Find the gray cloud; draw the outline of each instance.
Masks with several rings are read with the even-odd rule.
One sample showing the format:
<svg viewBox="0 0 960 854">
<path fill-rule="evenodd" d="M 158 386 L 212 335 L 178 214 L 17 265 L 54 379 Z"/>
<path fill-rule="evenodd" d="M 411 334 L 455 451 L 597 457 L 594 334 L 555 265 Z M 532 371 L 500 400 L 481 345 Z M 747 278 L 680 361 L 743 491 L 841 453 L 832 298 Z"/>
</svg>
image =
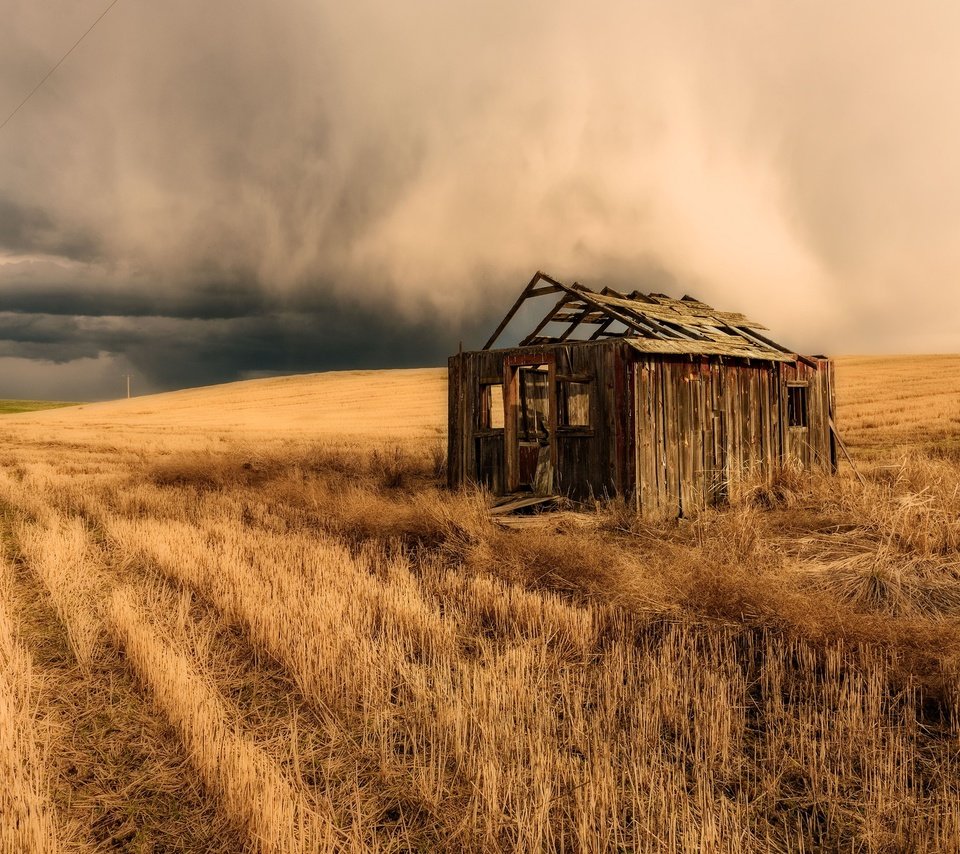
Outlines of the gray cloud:
<svg viewBox="0 0 960 854">
<path fill-rule="evenodd" d="M 63 365 L 83 358 L 108 393 L 102 359 L 128 360 L 153 388 L 230 379 L 245 372 L 438 362 L 463 337 L 474 346 L 536 267 L 589 283 L 685 293 L 765 321 L 785 342 L 810 351 L 960 349 L 952 319 L 960 307 L 958 229 L 960 223 L 959 63 L 954 46 L 960 8 L 941 3 L 749 4 L 615 2 L 589 7 L 571 2 L 322 2 L 298 0 L 259 4 L 171 2 L 163 4 L 120 3 L 0 135 L 0 334 L 0 355 Z M 102 8 L 91 0 L 59 8 L 13 0 L 0 33 L 0 111 L 15 104 Z"/>
</svg>

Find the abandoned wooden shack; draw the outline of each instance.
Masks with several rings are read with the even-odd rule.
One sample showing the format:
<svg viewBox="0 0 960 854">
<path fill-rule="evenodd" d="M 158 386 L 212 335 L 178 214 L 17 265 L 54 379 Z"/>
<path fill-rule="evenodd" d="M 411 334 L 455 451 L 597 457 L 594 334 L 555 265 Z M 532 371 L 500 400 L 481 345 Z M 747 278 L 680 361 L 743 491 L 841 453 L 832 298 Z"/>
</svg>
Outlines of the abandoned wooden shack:
<svg viewBox="0 0 960 854">
<path fill-rule="evenodd" d="M 739 314 L 718 311 L 688 295 L 678 300 L 660 294 L 620 293 L 607 287 L 597 293 L 578 283 L 568 285 L 538 271 L 481 351 L 462 352 L 449 358 L 449 422 L 448 479 L 453 488 L 471 482 L 484 485 L 495 494 L 565 495 L 575 499 L 627 495 L 645 515 L 690 515 L 705 506 L 725 501 L 745 480 L 768 477 L 789 462 L 807 470 L 836 468 L 833 364 L 826 356 L 800 356 L 765 336 L 765 328 Z M 492 348 L 526 302 L 547 297 L 551 305 L 537 325 L 514 348 Z"/>
</svg>

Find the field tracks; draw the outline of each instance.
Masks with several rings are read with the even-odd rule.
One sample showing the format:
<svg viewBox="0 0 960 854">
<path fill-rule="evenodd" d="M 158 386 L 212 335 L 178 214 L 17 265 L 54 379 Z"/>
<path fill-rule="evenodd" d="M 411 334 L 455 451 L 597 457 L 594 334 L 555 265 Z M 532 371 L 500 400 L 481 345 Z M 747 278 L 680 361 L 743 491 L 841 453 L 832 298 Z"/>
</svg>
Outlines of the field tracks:
<svg viewBox="0 0 960 854">
<path fill-rule="evenodd" d="M 117 580 L 110 556 L 88 530 L 89 520 L 63 514 L 43 497 L 29 495 L 7 479 L 0 486 L 3 515 L 0 526 L 5 550 L 3 600 L 11 603 L 24 621 L 25 641 L 39 656 L 34 679 L 43 683 L 47 719 L 58 722 L 44 733 L 43 752 L 51 758 L 46 777 L 30 791 L 48 792 L 61 818 L 60 843 L 42 837 L 34 850 L 22 840 L 8 842 L 7 836 L 21 825 L 7 820 L 4 800 L 0 853 L 30 851 L 152 850 L 155 843 L 163 850 L 237 851 L 242 847 L 234 822 L 216 807 L 216 799 L 205 798 L 197 782 L 183 772 L 184 759 L 167 726 L 144 701 L 130 671 L 108 634 L 107 612 Z M 14 691 L 21 705 L 33 696 L 22 683 Z M 5 729 L 0 749 L 7 750 L 8 737 Z M 11 717 L 0 711 L 0 727 Z"/>
<path fill-rule="evenodd" d="M 0 714 L 17 724 L 0 732 L 0 750 L 25 782 L 16 805 L 0 790 L 2 810 L 47 817 L 62 850 L 81 837 L 90 850 L 192 854 L 324 850 L 351 852 L 707 852 L 750 854 L 770 851 L 953 852 L 960 850 L 960 682 L 960 577 L 958 376 L 953 364 L 924 382 L 942 403 L 936 423 L 916 412 L 916 454 L 891 468 L 875 421 L 890 402 L 887 380 L 856 423 L 838 420 L 857 461 L 870 440 L 877 454 L 865 460 L 866 487 L 850 476 L 807 482 L 785 473 L 732 507 L 684 523 L 642 524 L 617 504 L 599 507 L 595 526 L 552 525 L 508 532 L 488 522 L 484 495 L 452 495 L 441 489 L 426 435 L 393 451 L 381 436 L 318 441 L 312 413 L 299 434 L 276 435 L 277 412 L 237 398 L 266 428 L 252 440 L 210 403 L 205 423 L 158 408 L 156 420 L 116 422 L 92 408 L 0 425 L 0 530 L 11 580 L 1 592 L 22 657 L 0 670 Z M 26 839 L 27 818 L 1 844 L 18 852 L 47 844 Z M 381 379 L 392 404 L 398 393 L 390 374 Z M 340 409 L 327 406 L 323 417 L 340 427 Z M 366 400 L 367 386 L 356 378 L 356 401 Z"/>
<path fill-rule="evenodd" d="M 48 593 L 69 639 L 70 646 L 81 668 L 88 672 L 97 656 L 99 647 L 103 640 L 103 621 L 99 611 L 104 591 L 109 588 L 109 580 L 94 546 L 90 543 L 82 519 L 65 518 L 52 511 L 43 521 L 33 522 L 20 521 L 14 529 L 22 554 Z"/>
<path fill-rule="evenodd" d="M 268 756 L 246 736 L 217 691 L 182 652 L 159 637 L 144 615 L 144 603 L 138 602 L 130 588 L 120 588 L 111 597 L 109 613 L 111 626 L 126 651 L 128 660 L 142 681 L 149 686 L 155 699 L 180 734 L 193 763 L 210 789 L 219 792 L 228 813 L 240 824 L 246 827 L 255 850 L 265 852 L 314 852 L 333 851 L 337 838 L 332 823 L 309 806 L 305 797 Z"/>
<path fill-rule="evenodd" d="M 48 757 L 44 748 L 48 741 L 42 731 L 45 724 L 38 719 L 38 687 L 29 654 L 22 647 L 15 633 L 12 613 L 8 605 L 11 585 L 11 569 L 5 560 L 0 556 L 0 781 L 0 852 L 23 852 L 27 854 L 55 854 L 63 850 L 59 836 L 57 817 L 50 798 Z"/>
</svg>

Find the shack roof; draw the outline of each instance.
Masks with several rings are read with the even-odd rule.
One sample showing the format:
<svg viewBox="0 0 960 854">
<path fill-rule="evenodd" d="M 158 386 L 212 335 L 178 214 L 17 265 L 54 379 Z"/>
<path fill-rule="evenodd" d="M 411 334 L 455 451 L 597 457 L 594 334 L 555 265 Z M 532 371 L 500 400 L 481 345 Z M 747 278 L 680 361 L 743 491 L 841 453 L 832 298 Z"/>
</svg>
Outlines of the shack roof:
<svg viewBox="0 0 960 854">
<path fill-rule="evenodd" d="M 519 342 L 519 346 L 553 344 L 571 340 L 587 340 L 624 339 L 632 348 L 646 353 L 722 355 L 778 361 L 795 361 L 796 354 L 762 334 L 766 328 L 741 314 L 718 311 L 691 296 L 675 299 L 659 293 L 644 294 L 636 291 L 626 295 L 609 288 L 596 292 L 581 284 L 567 285 L 542 272 L 538 271 L 483 348 L 489 350 L 526 300 L 552 295 L 560 296 L 533 331 Z M 544 334 L 548 326 L 554 334 Z"/>
</svg>

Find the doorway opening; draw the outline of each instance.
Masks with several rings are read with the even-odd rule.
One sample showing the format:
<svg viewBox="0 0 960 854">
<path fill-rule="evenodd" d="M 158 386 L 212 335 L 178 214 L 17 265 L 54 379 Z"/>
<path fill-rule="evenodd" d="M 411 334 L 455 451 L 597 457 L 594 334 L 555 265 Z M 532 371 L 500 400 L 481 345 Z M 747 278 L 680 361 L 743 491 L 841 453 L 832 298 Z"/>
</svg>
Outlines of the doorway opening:
<svg viewBox="0 0 960 854">
<path fill-rule="evenodd" d="M 507 444 L 508 487 L 512 491 L 528 491 L 538 495 L 551 495 L 554 491 L 556 413 L 554 369 L 551 363 L 508 365 L 508 374 L 505 428 Z"/>
</svg>

